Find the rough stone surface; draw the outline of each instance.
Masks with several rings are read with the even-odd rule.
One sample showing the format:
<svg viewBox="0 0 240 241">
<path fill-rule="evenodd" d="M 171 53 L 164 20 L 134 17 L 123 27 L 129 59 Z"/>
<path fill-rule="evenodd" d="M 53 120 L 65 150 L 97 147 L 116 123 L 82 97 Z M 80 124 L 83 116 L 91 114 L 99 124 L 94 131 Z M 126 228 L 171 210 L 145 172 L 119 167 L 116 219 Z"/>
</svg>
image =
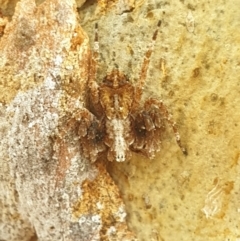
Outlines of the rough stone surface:
<svg viewBox="0 0 240 241">
<path fill-rule="evenodd" d="M 88 37 L 79 25 L 75 1 L 67 1 L 49 0 L 37 6 L 33 0 L 21 0 L 16 6 L 15 12 L 11 19 L 4 29 L 4 33 L 0 41 L 0 83 L 1 93 L 0 97 L 1 105 L 1 139 L 0 148 L 1 152 L 0 187 L 0 240 L 13 241 L 37 240 L 41 241 L 78 240 L 125 240 L 136 240 L 126 225 L 126 214 L 124 205 L 119 195 L 119 191 L 102 164 L 90 165 L 89 161 L 82 158 L 77 135 L 73 132 L 71 137 L 61 136 L 65 129 L 64 122 L 71 117 L 72 113 L 84 107 L 86 84 L 88 77 L 90 53 Z M 88 205 L 91 200 L 91 208 L 86 209 L 82 208 Z M 94 190 L 85 187 L 95 185 Z M 97 194 L 92 198 L 93 190 Z"/>
<path fill-rule="evenodd" d="M 119 188 L 124 204 L 120 200 L 117 189 L 113 188 L 112 196 L 105 190 L 111 191 L 108 184 L 114 185 L 102 165 L 90 165 L 86 160 L 82 160 L 76 142 L 66 143 L 60 140 L 53 145 L 54 138 L 49 138 L 56 128 L 60 116 L 64 114 L 70 115 L 70 108 L 80 108 L 84 94 L 87 70 L 78 67 L 81 61 L 88 56 L 88 40 L 77 23 L 73 1 L 59 1 L 59 8 L 53 8 L 54 15 L 48 17 L 47 5 L 39 5 L 37 10 L 33 2 L 24 0 L 16 9 L 11 21 L 5 28 L 0 44 L 1 129 L 0 216 L 0 240 L 28 240 L 37 233 L 39 240 L 75 240 L 81 236 L 81 240 L 111 240 L 111 236 L 105 235 L 115 233 L 115 227 L 120 228 L 116 240 L 123 240 L 121 229 L 132 239 L 133 235 L 127 231 L 126 227 L 120 229 L 121 224 L 111 227 L 107 220 L 111 212 L 120 213 L 125 203 L 129 228 L 136 233 L 138 240 L 171 241 L 240 240 L 239 226 L 239 142 L 240 144 L 239 126 L 240 112 L 238 108 L 240 88 L 238 77 L 240 73 L 239 57 L 239 3 L 235 1 L 151 1 L 88 1 L 78 9 L 80 23 L 90 38 L 90 45 L 93 46 L 94 32 L 94 23 L 98 22 L 99 27 L 100 57 L 98 75 L 98 82 L 113 68 L 115 64 L 134 81 L 138 79 L 144 54 L 159 19 L 162 23 L 149 69 L 145 90 L 145 98 L 152 96 L 162 99 L 171 111 L 178 125 L 183 144 L 188 150 L 188 157 L 183 156 L 175 142 L 170 129 L 163 142 L 162 150 L 156 158 L 151 161 L 136 154 L 131 161 L 122 163 L 107 163 L 107 170 Z M 93 200 L 98 200 L 98 196 L 108 204 L 110 199 L 116 205 L 103 212 L 101 202 L 90 202 L 92 192 L 96 193 Z M 75 48 L 70 48 L 73 32 L 80 37 L 74 40 Z M 100 190 L 96 190 L 97 182 L 102 182 Z M 85 230 L 87 235 L 79 234 L 77 230 Z M 81 85 L 76 84 L 78 79 L 84 79 Z M 86 215 L 90 209 L 95 211 L 92 215 Z M 63 60 L 59 65 L 59 56 Z"/>
<path fill-rule="evenodd" d="M 135 81 L 138 79 L 144 54 L 159 19 L 162 23 L 152 58 L 145 89 L 146 96 L 156 96 L 167 105 L 178 125 L 183 144 L 188 150 L 188 157 L 183 156 L 174 139 L 170 129 L 164 140 L 161 153 L 152 161 L 135 154 L 130 162 L 109 164 L 109 171 L 120 189 L 127 209 L 129 226 L 136 233 L 139 240 L 168 241 L 175 241 L 236 240 L 240 240 L 239 223 L 239 144 L 240 140 L 239 127 L 240 112 L 238 106 L 240 89 L 239 80 L 240 68 L 238 55 L 239 49 L 239 10 L 235 7 L 240 5 L 237 1 L 203 1 L 199 2 L 189 1 L 135 1 L 134 9 L 117 14 L 117 8 L 113 7 L 106 11 L 104 17 L 99 18 L 89 12 L 99 13 L 96 4 L 85 4 L 79 12 L 83 27 L 87 32 L 92 43 L 94 36 L 94 21 L 98 21 L 101 58 L 98 71 L 99 81 L 114 67 L 114 61 L 118 64 L 120 69 Z"/>
</svg>

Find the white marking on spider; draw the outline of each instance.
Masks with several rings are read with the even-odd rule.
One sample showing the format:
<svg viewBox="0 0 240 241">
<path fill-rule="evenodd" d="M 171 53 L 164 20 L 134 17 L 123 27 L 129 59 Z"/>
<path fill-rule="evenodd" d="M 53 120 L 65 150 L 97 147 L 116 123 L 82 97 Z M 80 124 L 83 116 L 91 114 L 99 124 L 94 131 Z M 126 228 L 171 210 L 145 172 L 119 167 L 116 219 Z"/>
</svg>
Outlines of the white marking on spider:
<svg viewBox="0 0 240 241">
<path fill-rule="evenodd" d="M 98 51 L 99 49 L 99 43 L 98 42 L 94 42 L 94 50 Z"/>
<path fill-rule="evenodd" d="M 125 155 L 127 147 L 126 142 L 124 136 L 124 120 L 116 119 L 114 119 L 111 121 L 112 123 L 114 138 L 114 150 L 116 154 L 116 161 L 121 162 L 125 161 Z"/>
</svg>

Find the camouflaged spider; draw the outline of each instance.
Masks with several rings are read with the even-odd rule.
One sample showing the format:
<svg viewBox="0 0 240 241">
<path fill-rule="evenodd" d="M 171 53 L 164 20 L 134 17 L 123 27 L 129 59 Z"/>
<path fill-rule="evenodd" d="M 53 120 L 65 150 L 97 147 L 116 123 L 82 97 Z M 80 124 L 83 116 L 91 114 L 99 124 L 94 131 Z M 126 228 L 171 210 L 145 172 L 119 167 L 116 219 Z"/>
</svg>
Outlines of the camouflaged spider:
<svg viewBox="0 0 240 241">
<path fill-rule="evenodd" d="M 185 155 L 186 151 L 182 146 L 177 128 L 163 102 L 153 98 L 149 98 L 142 106 L 141 103 L 142 92 L 145 81 L 150 59 L 157 36 L 161 21 L 159 21 L 156 29 L 152 37 L 152 41 L 145 53 L 140 75 L 138 82 L 134 86 L 126 76 L 117 69 L 113 69 L 103 80 L 99 85 L 96 81 L 97 59 L 99 55 L 98 30 L 97 23 L 95 27 L 94 51 L 92 53 L 88 86 L 89 88 L 89 108 L 80 110 L 75 115 L 75 119 L 77 123 L 77 129 L 84 156 L 94 162 L 97 158 L 99 153 L 107 149 L 107 157 L 109 161 L 113 161 L 122 162 L 131 157 L 131 151 L 139 152 L 152 159 L 156 152 L 160 150 L 162 133 L 165 131 L 164 124 L 166 122 L 171 126 L 175 135 L 177 143 Z"/>
</svg>

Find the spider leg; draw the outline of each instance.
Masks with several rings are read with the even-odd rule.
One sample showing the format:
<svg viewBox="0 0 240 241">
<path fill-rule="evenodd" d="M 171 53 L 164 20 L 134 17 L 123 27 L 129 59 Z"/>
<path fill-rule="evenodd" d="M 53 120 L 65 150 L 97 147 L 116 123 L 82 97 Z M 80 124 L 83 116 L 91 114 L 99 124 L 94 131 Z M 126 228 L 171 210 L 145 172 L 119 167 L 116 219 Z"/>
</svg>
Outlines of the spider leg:
<svg viewBox="0 0 240 241">
<path fill-rule="evenodd" d="M 84 108 L 80 108 L 71 115 L 71 118 L 67 119 L 63 119 L 61 122 L 61 127 L 59 131 L 59 134 L 60 138 L 66 138 L 64 137 L 68 136 L 69 132 L 76 130 L 79 137 L 85 136 L 87 133 L 87 129 L 90 125 L 91 123 L 94 119 L 95 118 L 93 114 L 86 109 Z"/>
<path fill-rule="evenodd" d="M 183 154 L 187 155 L 187 151 L 182 145 L 180 135 L 177 128 L 176 124 L 173 120 L 171 115 L 168 111 L 166 106 L 163 103 L 163 102 L 153 98 L 150 98 L 145 102 L 144 107 L 146 110 L 150 109 L 155 106 L 157 109 L 158 107 L 161 112 L 161 113 L 167 121 L 170 126 L 171 126 L 175 136 L 176 141 L 181 150 L 182 150 Z M 158 124 L 160 116 L 158 118 L 157 115 L 154 121 L 155 126 L 160 125 Z M 160 121 L 161 123 L 161 120 Z"/>
<path fill-rule="evenodd" d="M 105 130 L 103 122 L 98 120 L 91 112 L 84 108 L 82 108 L 75 112 L 74 112 L 70 119 L 62 121 L 62 124 L 58 134 L 60 138 L 64 140 L 72 138 L 72 134 L 77 136 L 79 140 L 79 143 L 82 149 L 84 157 L 88 159 L 92 162 L 95 162 L 98 156 L 98 153 L 104 151 L 106 147 L 103 140 L 105 135 Z"/>
<path fill-rule="evenodd" d="M 156 117 L 156 112 L 151 105 L 151 109 L 147 110 L 144 109 L 146 108 L 141 108 L 131 115 L 132 131 L 134 134 L 134 140 L 132 144 L 130 145 L 130 149 L 135 152 L 139 152 L 151 159 L 154 157 L 156 152 L 160 151 L 161 147 L 162 135 L 164 131 L 164 126 L 162 122 L 162 118 L 160 118 L 158 123 L 155 121 Z"/>
<path fill-rule="evenodd" d="M 141 98 L 144 84 L 146 79 L 147 71 L 149 66 L 150 60 L 150 58 L 152 54 L 155 44 L 160 26 L 161 26 L 161 20 L 159 20 L 157 26 L 157 28 L 154 33 L 152 37 L 152 40 L 148 47 L 147 51 L 145 53 L 143 62 L 140 74 L 139 80 L 136 86 L 135 101 L 135 102 L 137 106 Z"/>
<path fill-rule="evenodd" d="M 94 45 L 93 50 L 91 54 L 90 64 L 88 85 L 90 92 L 91 101 L 95 104 L 97 104 L 99 101 L 99 87 L 97 81 L 96 83 L 97 75 L 97 71 L 99 56 L 99 51 L 98 32 L 98 25 L 99 24 L 95 23 L 95 30 Z"/>
</svg>

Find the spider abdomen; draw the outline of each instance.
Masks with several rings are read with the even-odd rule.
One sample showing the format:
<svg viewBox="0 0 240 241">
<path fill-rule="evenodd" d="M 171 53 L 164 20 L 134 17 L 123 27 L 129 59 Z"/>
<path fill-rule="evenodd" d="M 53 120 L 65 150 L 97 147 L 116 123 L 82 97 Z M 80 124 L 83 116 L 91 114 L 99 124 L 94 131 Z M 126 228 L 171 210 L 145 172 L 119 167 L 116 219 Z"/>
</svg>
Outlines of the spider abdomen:
<svg viewBox="0 0 240 241">
<path fill-rule="evenodd" d="M 115 119 L 110 120 L 106 120 L 106 133 L 105 144 L 109 147 L 108 154 L 108 159 L 111 161 L 115 160 L 119 162 L 122 162 L 129 158 L 131 154 L 129 147 L 133 140 L 133 138 L 131 132 L 130 123 L 129 118 L 125 119 L 113 118 Z"/>
</svg>

